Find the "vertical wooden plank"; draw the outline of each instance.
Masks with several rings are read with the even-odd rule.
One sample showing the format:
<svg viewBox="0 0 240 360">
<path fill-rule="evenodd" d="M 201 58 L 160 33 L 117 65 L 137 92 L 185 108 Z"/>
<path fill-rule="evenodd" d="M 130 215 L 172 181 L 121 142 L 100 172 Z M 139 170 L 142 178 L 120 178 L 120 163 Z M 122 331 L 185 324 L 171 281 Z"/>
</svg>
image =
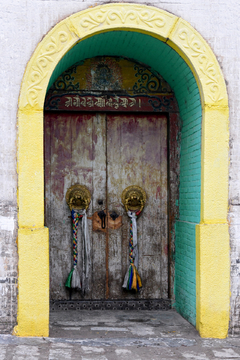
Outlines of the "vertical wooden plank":
<svg viewBox="0 0 240 360">
<path fill-rule="evenodd" d="M 121 118 L 117 115 L 107 115 L 107 188 L 108 210 L 110 214 L 113 210 L 119 215 L 123 215 L 123 210 L 121 204 L 122 173 L 121 146 Z M 109 250 L 108 263 L 109 285 L 109 298 L 111 299 L 122 298 L 122 262 L 121 258 L 122 248 L 122 229 L 120 228 L 116 230 L 108 229 L 108 236 Z"/>
<path fill-rule="evenodd" d="M 160 216 L 160 220 L 161 248 L 160 265 L 161 263 L 161 298 L 168 298 L 168 153 L 167 138 L 168 134 L 167 125 L 167 120 L 166 116 L 161 116 L 160 127 L 160 160 L 160 190 L 161 188 L 160 197 L 160 207 L 161 211 Z"/>
<path fill-rule="evenodd" d="M 168 239 L 167 232 L 167 121 L 165 116 L 161 115 L 147 115 L 144 121 L 143 142 L 144 146 L 143 153 L 143 160 L 144 176 L 143 183 L 148 195 L 148 199 L 145 209 L 145 213 L 143 227 L 144 240 L 143 245 L 142 273 L 143 281 L 146 285 L 143 288 L 143 298 L 156 298 L 163 297 L 167 290 L 167 280 L 163 283 L 168 270 L 167 253 L 167 243 Z"/>
<path fill-rule="evenodd" d="M 159 200 L 157 190 L 160 183 L 160 120 L 154 115 L 142 115 L 141 117 L 143 129 L 143 152 L 142 156 L 143 176 L 143 186 L 147 194 L 147 202 L 144 209 L 142 230 L 143 234 L 142 249 L 142 256 L 140 260 L 140 269 L 143 283 L 142 294 L 142 298 L 158 298 L 161 296 L 160 283 L 160 214 L 161 210 L 159 204 Z"/>
<path fill-rule="evenodd" d="M 169 260 L 169 271 L 168 275 L 169 283 L 169 298 L 174 299 L 175 296 L 174 291 L 175 267 L 175 225 L 176 219 L 179 219 L 179 210 L 178 201 L 179 197 L 180 163 L 180 142 L 181 138 L 180 125 L 180 120 L 179 113 L 169 113 L 169 174 L 169 178 L 168 180 L 169 186 L 168 190 L 169 194 L 168 210 L 169 214 L 168 228 L 169 240 L 168 256 Z"/>
<path fill-rule="evenodd" d="M 66 115 L 61 115 L 53 114 L 51 118 L 51 189 L 50 202 L 51 212 L 49 229 L 50 235 L 50 288 L 51 298 L 56 299 L 65 299 L 69 298 L 69 294 L 64 285 L 67 277 L 72 265 L 72 258 L 71 249 L 72 245 L 71 234 L 71 223 L 68 218 L 69 214 L 69 210 L 65 200 L 65 188 L 67 187 L 66 178 L 70 184 L 69 174 L 71 173 L 71 125 L 69 119 Z"/>
<path fill-rule="evenodd" d="M 143 171 L 144 171 L 142 162 L 143 142 L 143 128 L 141 115 L 131 114 L 127 114 L 122 117 L 121 145 L 122 161 L 121 169 L 122 167 L 122 186 L 121 193 L 127 187 L 131 185 L 137 185 L 143 187 Z M 122 276 L 124 277 L 129 265 L 129 242 L 130 220 L 124 208 L 124 225 L 123 232 L 124 238 L 122 258 L 122 268 L 123 266 Z M 141 273 L 142 246 L 143 224 L 143 216 L 140 216 L 137 221 L 138 235 L 138 252 L 139 256 L 138 269 Z M 142 298 L 142 292 L 135 294 L 124 291 L 124 298 Z"/>
<path fill-rule="evenodd" d="M 123 227 L 117 230 L 109 230 L 109 278 L 110 294 L 111 298 L 133 298 L 132 294 L 125 292 L 122 288 L 123 279 L 129 265 L 129 229 L 130 224 L 129 219 L 121 202 L 121 196 L 122 192 L 127 186 L 135 184 L 142 186 L 142 182 L 141 145 L 141 139 L 142 135 L 141 124 L 137 117 L 133 115 L 122 114 L 120 115 L 117 114 L 113 115 L 108 115 L 108 142 L 107 147 L 108 169 L 108 195 L 109 211 L 115 210 L 119 215 L 123 215 Z M 140 230 L 141 219 L 138 224 Z M 141 231 L 139 231 L 139 237 L 141 237 Z M 141 296 L 138 294 L 133 297 L 137 297 Z"/>
<path fill-rule="evenodd" d="M 93 120 L 94 116 L 90 113 L 86 114 L 79 114 L 81 113 L 71 115 L 72 145 L 72 158 L 71 181 L 71 185 L 77 184 L 85 185 L 89 190 L 92 196 L 94 186 L 93 185 L 93 159 L 94 155 L 93 150 Z M 86 292 L 84 295 L 84 299 L 92 298 L 92 265 L 91 267 L 88 279 L 86 279 Z M 84 255 L 83 241 L 78 241 L 78 267 L 81 274 L 83 267 L 83 253 Z M 88 226 L 91 245 L 91 250 L 92 248 L 92 227 L 89 220 L 88 222 Z M 93 207 L 91 202 L 87 212 L 88 216 L 92 214 Z M 75 291 L 73 293 L 73 299 L 79 299 L 80 293 Z M 83 221 L 80 221 L 79 226 L 81 227 Z M 91 259 L 92 257 L 92 251 L 91 252 Z"/>
<path fill-rule="evenodd" d="M 106 117 L 104 113 L 98 113 L 93 119 L 93 180 L 92 203 L 92 213 L 98 212 L 106 209 Z M 106 271 L 106 232 L 96 231 L 92 231 L 92 264 L 93 268 L 92 277 L 92 299 L 105 299 Z M 97 202 L 100 200 L 104 201 L 102 205 Z"/>
</svg>

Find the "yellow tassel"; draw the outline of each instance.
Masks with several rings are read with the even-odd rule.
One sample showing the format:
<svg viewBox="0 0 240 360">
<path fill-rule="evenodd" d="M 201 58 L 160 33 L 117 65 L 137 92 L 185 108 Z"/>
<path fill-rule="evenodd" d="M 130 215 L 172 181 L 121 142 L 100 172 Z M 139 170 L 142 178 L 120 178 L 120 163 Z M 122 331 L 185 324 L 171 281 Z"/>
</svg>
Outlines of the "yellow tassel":
<svg viewBox="0 0 240 360">
<path fill-rule="evenodd" d="M 133 266 L 133 272 L 134 272 L 133 276 L 132 289 L 133 289 L 137 291 L 137 279 L 136 268 L 137 267 Z"/>
</svg>

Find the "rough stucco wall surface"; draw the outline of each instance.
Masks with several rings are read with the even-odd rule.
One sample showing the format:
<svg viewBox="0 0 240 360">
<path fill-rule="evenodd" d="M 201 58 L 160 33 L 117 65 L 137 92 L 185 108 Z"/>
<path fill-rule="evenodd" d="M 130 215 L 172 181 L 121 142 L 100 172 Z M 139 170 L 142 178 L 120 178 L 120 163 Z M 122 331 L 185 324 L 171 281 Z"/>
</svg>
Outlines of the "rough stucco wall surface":
<svg viewBox="0 0 240 360">
<path fill-rule="evenodd" d="M 1 69 L 0 76 L 2 87 L 0 103 L 0 227 L 0 322 L 14 323 L 16 315 L 16 302 L 17 253 L 16 240 L 17 219 L 16 190 L 17 181 L 16 168 L 16 121 L 17 105 L 21 81 L 26 65 L 38 43 L 51 27 L 64 18 L 73 13 L 105 2 L 85 1 L 58 1 L 36 0 L 27 1 L 13 0 L 8 1 L 0 0 L 1 10 L 0 18 L 1 26 L 0 34 L 1 42 L 0 52 L 1 60 Z M 239 101 L 240 95 L 239 81 L 240 63 L 240 29 L 238 23 L 240 4 L 238 0 L 184 0 L 177 1 L 172 0 L 158 1 L 148 1 L 148 4 L 161 8 L 185 19 L 202 35 L 209 44 L 216 55 L 221 66 L 227 83 L 230 111 L 230 161 L 229 166 L 230 174 L 229 201 L 230 205 L 229 212 L 231 259 L 231 310 L 230 333 L 240 333 L 240 215 L 240 148 L 239 144 L 240 134 L 240 105 Z M 134 2 L 143 4 L 147 1 L 139 0 Z"/>
</svg>

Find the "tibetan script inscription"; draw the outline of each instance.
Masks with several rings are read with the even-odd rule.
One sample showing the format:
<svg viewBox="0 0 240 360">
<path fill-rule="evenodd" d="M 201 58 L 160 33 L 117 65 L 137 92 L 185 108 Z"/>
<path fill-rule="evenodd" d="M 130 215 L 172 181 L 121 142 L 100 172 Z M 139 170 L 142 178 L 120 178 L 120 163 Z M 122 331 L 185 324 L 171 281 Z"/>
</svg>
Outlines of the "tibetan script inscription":
<svg viewBox="0 0 240 360">
<path fill-rule="evenodd" d="M 63 94 L 49 93 L 46 98 L 45 103 L 45 110 L 54 110 L 77 111 L 102 111 L 113 112 L 117 111 L 126 112 L 139 112 L 143 111 L 150 112 L 176 111 L 177 107 L 172 96 L 172 95 L 157 96 L 139 95 L 130 96 L 104 95 L 95 96 L 88 94 L 82 94 L 73 93 Z"/>
<path fill-rule="evenodd" d="M 141 99 L 130 98 L 126 97 L 120 97 L 116 96 L 114 97 L 106 98 L 102 96 L 101 97 L 89 96 L 85 97 L 81 97 L 77 95 L 72 97 L 66 96 L 65 107 L 70 108 L 68 107 L 87 108 L 91 108 L 95 107 L 102 108 L 108 107 L 116 109 L 123 108 L 131 108 L 136 106 L 141 109 Z"/>
</svg>

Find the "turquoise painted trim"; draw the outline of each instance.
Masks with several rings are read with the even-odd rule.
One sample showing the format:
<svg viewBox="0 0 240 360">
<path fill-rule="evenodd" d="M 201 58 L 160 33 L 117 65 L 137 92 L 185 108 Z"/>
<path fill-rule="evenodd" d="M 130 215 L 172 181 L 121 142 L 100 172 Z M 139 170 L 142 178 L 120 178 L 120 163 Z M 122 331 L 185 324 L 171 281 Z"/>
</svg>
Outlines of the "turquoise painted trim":
<svg viewBox="0 0 240 360">
<path fill-rule="evenodd" d="M 196 273 L 195 264 L 192 266 L 191 271 L 187 271 L 187 282 L 186 275 L 182 269 L 188 269 L 188 263 L 192 262 L 192 254 L 195 250 L 195 225 L 200 222 L 201 167 L 201 128 L 202 114 L 199 90 L 192 71 L 178 53 L 165 43 L 149 35 L 136 32 L 126 31 L 113 31 L 96 35 L 79 42 L 64 56 L 55 69 L 50 80 L 49 88 L 61 73 L 71 66 L 85 59 L 97 56 L 120 56 L 129 58 L 146 64 L 163 76 L 173 90 L 177 99 L 182 123 L 181 138 L 180 181 L 180 194 L 179 198 L 180 220 L 176 225 L 176 252 L 175 285 L 176 307 L 181 314 L 193 324 L 196 324 Z M 187 226 L 184 222 L 188 222 Z M 182 249 L 185 249 L 183 254 Z"/>
<path fill-rule="evenodd" d="M 196 327 L 196 247 L 194 239 L 195 239 L 195 224 L 178 221 L 176 223 L 176 253 L 177 255 L 175 261 L 175 290 L 176 302 L 175 307 L 178 312 L 191 323 Z"/>
</svg>

